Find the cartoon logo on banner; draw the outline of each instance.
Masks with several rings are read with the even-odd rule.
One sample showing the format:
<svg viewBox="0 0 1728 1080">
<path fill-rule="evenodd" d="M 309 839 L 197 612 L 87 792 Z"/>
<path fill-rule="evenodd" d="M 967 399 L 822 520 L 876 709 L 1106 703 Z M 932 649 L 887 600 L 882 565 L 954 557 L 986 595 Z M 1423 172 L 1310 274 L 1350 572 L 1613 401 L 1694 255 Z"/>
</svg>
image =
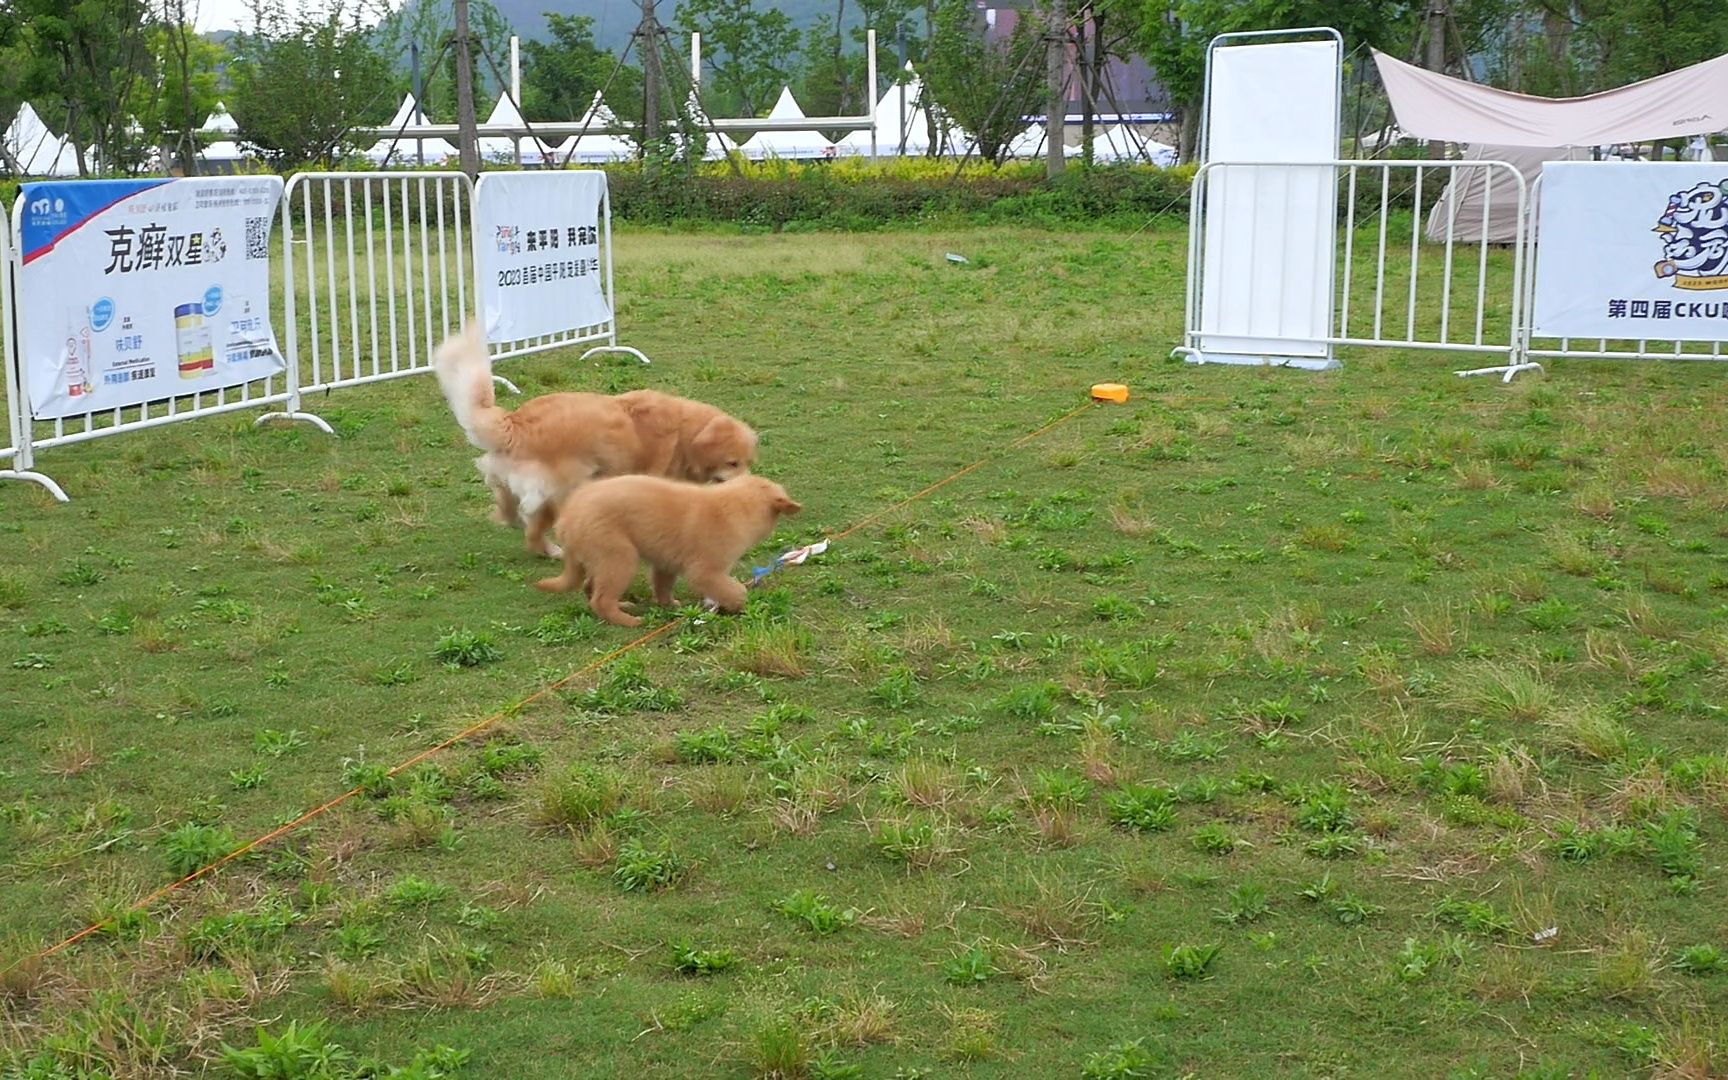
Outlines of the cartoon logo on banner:
<svg viewBox="0 0 1728 1080">
<path fill-rule="evenodd" d="M 1711 290 L 1728 289 L 1728 179 L 1714 183 L 1699 183 L 1686 190 L 1670 195 L 1667 207 L 1653 231 L 1661 236 L 1664 258 L 1654 263 L 1653 272 L 1658 279 L 1672 279 L 1675 288 L 1686 290 Z"/>
</svg>

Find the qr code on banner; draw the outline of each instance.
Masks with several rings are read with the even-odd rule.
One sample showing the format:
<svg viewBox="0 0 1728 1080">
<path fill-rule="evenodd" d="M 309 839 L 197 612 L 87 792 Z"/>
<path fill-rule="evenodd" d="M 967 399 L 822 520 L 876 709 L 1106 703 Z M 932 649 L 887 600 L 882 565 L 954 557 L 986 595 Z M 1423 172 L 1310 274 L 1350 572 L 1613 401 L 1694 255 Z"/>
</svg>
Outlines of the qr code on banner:
<svg viewBox="0 0 1728 1080">
<path fill-rule="evenodd" d="M 269 218 L 264 216 L 246 218 L 245 238 L 246 260 L 262 260 L 268 258 L 269 236 Z"/>
</svg>

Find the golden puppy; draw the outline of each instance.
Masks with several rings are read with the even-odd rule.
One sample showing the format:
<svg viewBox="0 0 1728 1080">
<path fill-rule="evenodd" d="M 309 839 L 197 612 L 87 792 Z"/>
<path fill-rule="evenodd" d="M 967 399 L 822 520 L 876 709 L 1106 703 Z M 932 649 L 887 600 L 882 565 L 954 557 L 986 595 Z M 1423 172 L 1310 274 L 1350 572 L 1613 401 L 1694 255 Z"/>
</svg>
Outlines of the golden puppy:
<svg viewBox="0 0 1728 1080">
<path fill-rule="evenodd" d="M 797 513 L 801 508 L 779 485 L 761 476 L 743 475 L 714 485 L 698 485 L 645 476 L 619 476 L 586 484 L 567 498 L 557 518 L 556 528 L 566 566 L 562 575 L 537 582 L 538 589 L 563 592 L 585 585 L 590 605 L 595 614 L 616 625 L 635 626 L 642 620 L 621 610 L 618 602 L 631 583 L 641 561 L 649 562 L 655 603 L 671 607 L 673 583 L 681 576 L 728 613 L 743 609 L 747 588 L 729 575 L 740 556 L 772 533 L 781 515 Z"/>
<path fill-rule="evenodd" d="M 496 406 L 489 358 L 478 322 L 471 322 L 461 334 L 447 340 L 435 351 L 434 367 L 448 404 L 471 444 L 487 452 L 475 462 L 495 496 L 494 519 L 509 526 L 523 520 L 527 550 L 555 557 L 545 537 L 566 494 L 593 480 L 609 476 L 646 474 L 706 483 L 747 473 L 756 460 L 757 435 L 750 427 L 713 406 L 647 389 L 612 396 L 579 392 L 553 393 L 531 399 L 511 413 Z"/>
</svg>

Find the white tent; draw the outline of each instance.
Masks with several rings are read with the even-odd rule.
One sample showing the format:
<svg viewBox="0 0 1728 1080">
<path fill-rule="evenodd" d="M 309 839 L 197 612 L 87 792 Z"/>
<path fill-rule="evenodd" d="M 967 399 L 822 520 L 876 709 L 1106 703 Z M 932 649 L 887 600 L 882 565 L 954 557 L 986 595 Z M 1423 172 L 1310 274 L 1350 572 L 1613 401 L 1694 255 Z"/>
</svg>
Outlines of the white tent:
<svg viewBox="0 0 1728 1080">
<path fill-rule="evenodd" d="M 1008 158 L 1025 159 L 1036 158 L 1044 153 L 1048 135 L 1045 125 L 1040 122 L 1035 122 L 1009 141 L 1006 152 Z"/>
<path fill-rule="evenodd" d="M 213 112 L 208 116 L 200 131 L 210 133 L 233 134 L 238 133 L 239 128 L 237 123 L 228 112 L 222 102 L 218 101 Z"/>
<path fill-rule="evenodd" d="M 920 106 L 921 82 L 914 77 L 907 82 L 890 87 L 877 104 L 873 116 L 877 154 L 884 156 L 900 155 L 917 156 L 926 154 L 929 148 L 927 116 Z M 836 146 L 840 156 L 868 155 L 871 150 L 871 131 L 857 130 L 846 134 Z"/>
<path fill-rule="evenodd" d="M 478 138 L 477 145 L 480 156 L 484 159 L 497 162 L 516 162 L 519 145 L 521 163 L 525 165 L 541 165 L 550 157 L 556 156 L 546 142 L 534 137 L 515 137 L 491 135 Z M 523 117 L 508 93 L 503 92 L 482 126 L 496 126 L 520 128 L 526 126 Z"/>
<path fill-rule="evenodd" d="M 1444 243 L 1449 227 L 1455 243 L 1513 243 L 1517 236 L 1518 184 L 1504 169 L 1468 169 L 1459 171 L 1436 200 L 1428 216 L 1425 233 L 1430 242 Z M 1529 208 L 1529 228 L 1534 229 L 1536 219 L 1534 201 L 1541 190 L 1534 185 L 1546 162 L 1591 160 L 1591 152 L 1585 148 L 1543 148 L 1471 145 L 1464 150 L 1463 159 L 1469 161 L 1495 160 L 1508 162 L 1522 174 L 1533 204 Z"/>
<path fill-rule="evenodd" d="M 759 131 L 741 147 L 742 154 L 754 161 L 772 157 L 786 159 L 808 159 L 834 156 L 836 146 L 818 131 L 779 130 L 775 131 Z M 803 119 L 805 114 L 795 101 L 789 87 L 783 87 L 781 95 L 766 119 L 777 120 Z"/>
<path fill-rule="evenodd" d="M 570 161 L 582 164 L 597 164 L 630 160 L 636 157 L 636 145 L 624 136 L 595 132 L 577 137 L 573 151 L 567 147 L 558 154 L 560 161 L 567 155 Z M 604 102 L 600 92 L 596 93 L 588 111 L 578 122 L 600 128 L 620 126 L 618 118 Z"/>
<path fill-rule="evenodd" d="M 696 89 L 692 87 L 687 103 L 686 110 L 691 120 L 707 132 L 703 160 L 722 160 L 738 149 L 738 144 L 724 132 L 706 130 L 710 120 L 701 102 Z M 682 153 L 682 135 L 674 135 L 674 142 Z"/>
<path fill-rule="evenodd" d="M 1105 128 L 1095 136 L 1092 143 L 1094 160 L 1099 162 L 1140 161 L 1163 167 L 1174 166 L 1177 154 L 1174 148 L 1144 136 L 1124 122 Z"/>
<path fill-rule="evenodd" d="M 229 138 L 220 138 L 203 146 L 199 153 L 200 162 L 218 172 L 230 171 L 236 163 L 246 156 L 236 141 Z M 239 133 L 239 126 L 226 109 L 222 102 L 218 101 L 214 110 L 207 118 L 203 126 L 199 129 L 201 133 L 228 136 Z"/>
<path fill-rule="evenodd" d="M 408 94 L 386 126 L 391 130 L 391 135 L 378 141 L 364 155 L 375 164 L 417 164 L 423 159 L 428 164 L 437 164 L 460 155 L 457 147 L 441 137 L 429 137 L 417 142 L 413 137 L 415 130 L 426 123 L 412 94 Z"/>
<path fill-rule="evenodd" d="M 25 101 L 3 135 L 7 151 L 17 163 L 24 176 L 77 176 L 76 152 L 69 141 L 52 133 L 31 105 Z"/>
<path fill-rule="evenodd" d="M 1042 158 L 1046 153 L 1048 137 L 1047 127 L 1041 122 L 1034 122 L 1027 129 L 1010 141 L 1007 153 L 1010 158 L 1029 159 Z M 1064 157 L 1069 158 L 1081 156 L 1084 149 L 1077 145 L 1066 145 L 1064 149 Z"/>
</svg>

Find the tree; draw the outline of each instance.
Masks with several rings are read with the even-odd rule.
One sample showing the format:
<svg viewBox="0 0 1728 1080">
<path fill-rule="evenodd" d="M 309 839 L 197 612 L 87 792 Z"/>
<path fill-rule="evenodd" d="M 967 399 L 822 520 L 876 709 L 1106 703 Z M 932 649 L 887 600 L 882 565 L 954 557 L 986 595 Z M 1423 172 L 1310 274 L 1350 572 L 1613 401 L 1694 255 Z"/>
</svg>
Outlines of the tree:
<svg viewBox="0 0 1728 1080">
<path fill-rule="evenodd" d="M 612 80 L 606 91 L 607 103 L 620 118 L 634 121 L 640 118 L 642 109 L 642 73 L 636 66 L 619 66 L 618 58 L 597 45 L 593 36 L 593 18 L 546 12 L 549 40 L 527 40 L 523 42 L 522 111 L 528 120 L 581 120 L 597 94 Z"/>
<path fill-rule="evenodd" d="M 406 59 L 412 47 L 418 47 L 422 69 L 421 107 L 428 116 L 454 117 L 456 110 L 456 49 L 447 46 L 454 34 L 454 9 L 449 3 L 407 2 L 383 18 L 377 29 L 377 42 L 389 53 Z M 469 34 L 473 46 L 469 73 L 478 99 L 484 93 L 495 97 L 502 81 L 494 77 L 493 63 L 502 71 L 507 62 L 509 37 L 513 33 L 509 22 L 489 0 L 469 0 Z M 478 119 L 484 120 L 489 107 L 477 103 Z"/>
<path fill-rule="evenodd" d="M 138 123 L 141 141 L 173 147 L 187 176 L 196 173 L 197 131 L 203 119 L 212 111 L 218 99 L 218 69 L 227 53 L 223 47 L 198 35 L 189 21 L 186 0 L 163 0 L 162 17 L 146 29 L 151 66 L 147 77 L 137 81 L 126 113 Z"/>
<path fill-rule="evenodd" d="M 987 43 L 970 0 L 940 0 L 936 11 L 935 30 L 923 75 L 925 88 L 944 111 L 977 139 L 979 156 L 993 162 L 1000 162 L 1012 137 L 1024 126 L 1023 116 L 1033 111 L 1045 89 L 1044 42 L 1039 34 L 1037 20 L 1022 19 L 1006 42 Z"/>
<path fill-rule="evenodd" d="M 14 43 L 8 59 L 19 97 L 37 102 L 48 125 L 64 132 L 74 146 L 80 175 L 89 175 L 93 168 L 86 151 L 93 146 L 102 162 L 110 162 L 127 142 L 125 108 L 136 82 L 151 66 L 144 36 L 149 13 L 144 0 L 9 0 L 0 6 L 0 21 L 7 25 L 0 38 Z"/>
<path fill-rule="evenodd" d="M 261 15 L 256 30 L 240 37 L 237 56 L 228 69 L 234 86 L 226 99 L 242 138 L 275 167 L 282 169 L 344 156 L 358 148 L 349 133 L 351 126 L 387 120 L 393 104 L 387 95 L 396 87 L 393 66 L 356 15 L 345 15 L 338 2 L 324 15 L 303 15 L 295 20 Z"/>
<path fill-rule="evenodd" d="M 1358 0 L 1145 0 L 1139 21 L 1138 44 L 1164 86 L 1181 123 L 1181 157 L 1192 157 L 1198 124 L 1196 113 L 1203 99 L 1205 54 L 1208 44 L 1217 34 L 1248 30 L 1329 26 L 1340 31 L 1349 47 L 1364 43 L 1401 52 L 1410 44 L 1416 6 L 1409 0 L 1389 0 L 1383 3 L 1363 3 Z"/>
<path fill-rule="evenodd" d="M 712 73 L 709 107 L 717 115 L 759 115 L 772 105 L 783 85 L 788 85 L 799 46 L 799 35 L 788 16 L 777 9 L 757 10 L 753 0 L 686 0 L 677 11 L 676 26 L 685 33 L 702 33 L 704 63 Z"/>
<path fill-rule="evenodd" d="M 1513 7 L 1506 24 L 1518 28 L 1539 21 L 1544 31 L 1538 39 L 1515 33 L 1498 74 L 1515 73 L 1516 86 L 1526 92 L 1558 96 L 1580 96 L 1646 79 L 1721 55 L 1728 47 L 1728 0 L 1690 0 L 1686 4 L 1667 0 L 1529 0 Z"/>
</svg>

